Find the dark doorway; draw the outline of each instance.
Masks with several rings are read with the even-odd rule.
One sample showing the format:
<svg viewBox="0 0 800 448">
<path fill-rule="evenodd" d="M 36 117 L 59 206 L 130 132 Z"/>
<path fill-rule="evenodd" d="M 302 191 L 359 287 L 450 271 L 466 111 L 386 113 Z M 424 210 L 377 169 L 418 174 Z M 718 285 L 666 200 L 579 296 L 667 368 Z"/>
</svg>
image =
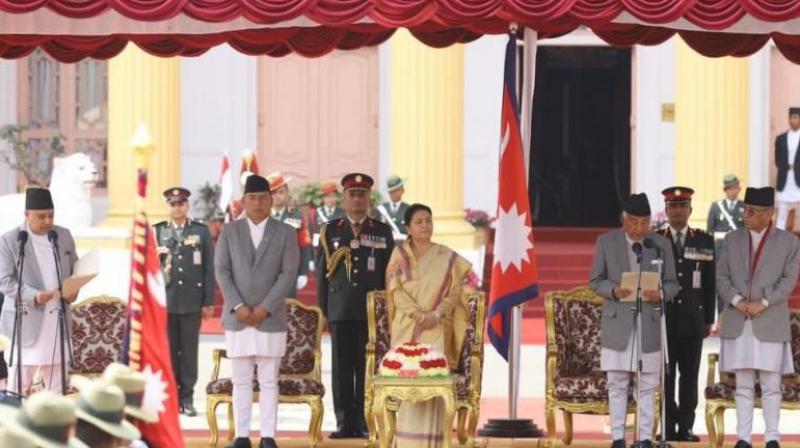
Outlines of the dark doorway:
<svg viewBox="0 0 800 448">
<path fill-rule="evenodd" d="M 532 121 L 532 138 L 530 186 L 534 221 L 541 226 L 609 227 L 619 225 L 620 202 L 630 193 L 631 50 L 606 47 L 541 46 L 537 50 L 536 74 Z"/>
</svg>

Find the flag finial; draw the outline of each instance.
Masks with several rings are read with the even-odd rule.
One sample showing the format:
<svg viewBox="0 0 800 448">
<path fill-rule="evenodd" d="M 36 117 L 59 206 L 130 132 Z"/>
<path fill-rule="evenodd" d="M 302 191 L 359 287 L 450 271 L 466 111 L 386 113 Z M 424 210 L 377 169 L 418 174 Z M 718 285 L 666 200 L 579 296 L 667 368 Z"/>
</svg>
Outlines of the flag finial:
<svg viewBox="0 0 800 448">
<path fill-rule="evenodd" d="M 139 169 L 146 169 L 149 160 L 155 150 L 149 131 L 145 123 L 140 123 L 137 127 L 130 141 L 130 144 L 134 151 L 138 170 Z"/>
</svg>

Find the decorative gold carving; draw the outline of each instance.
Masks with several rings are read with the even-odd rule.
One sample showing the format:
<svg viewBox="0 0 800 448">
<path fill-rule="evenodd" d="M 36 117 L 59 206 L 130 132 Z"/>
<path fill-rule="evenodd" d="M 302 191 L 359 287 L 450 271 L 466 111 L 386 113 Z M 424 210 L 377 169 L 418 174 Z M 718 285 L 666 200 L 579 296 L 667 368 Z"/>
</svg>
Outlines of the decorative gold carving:
<svg viewBox="0 0 800 448">
<path fill-rule="evenodd" d="M 548 435 L 544 445 L 548 447 L 556 447 L 559 442 L 556 431 L 556 421 L 555 412 L 561 409 L 564 422 L 565 435 L 561 441 L 566 445 L 570 445 L 573 439 L 572 414 L 609 415 L 609 409 L 607 400 L 590 401 L 577 403 L 558 399 L 555 395 L 555 380 L 557 361 L 560 354 L 556 343 L 555 322 L 555 305 L 556 301 L 565 302 L 575 301 L 589 303 L 596 306 L 602 306 L 604 298 L 596 294 L 587 287 L 581 287 L 566 291 L 555 291 L 546 294 L 545 300 L 547 349 L 546 360 L 546 388 L 545 417 Z M 656 393 L 654 400 L 654 413 L 653 438 L 655 437 L 660 419 L 660 394 Z M 627 413 L 635 415 L 636 411 L 634 403 L 628 403 Z M 598 333 L 601 328 L 597 328 Z"/>
<path fill-rule="evenodd" d="M 444 440 L 444 448 L 450 448 L 452 444 L 452 425 L 455 413 L 455 379 L 453 375 L 445 378 L 422 378 L 416 379 L 375 377 L 373 383 L 375 396 L 373 408 L 373 415 L 379 415 L 383 422 L 378 439 L 380 448 L 389 448 L 393 437 L 396 421 L 396 414 L 402 402 L 422 402 L 440 397 L 444 400 L 445 412 L 444 424 L 442 429 Z"/>
<path fill-rule="evenodd" d="M 457 433 L 459 442 L 469 447 L 477 446 L 475 439 L 480 412 L 480 404 L 483 360 L 486 299 L 484 292 L 469 292 L 466 299 L 466 303 L 476 306 L 476 321 L 471 323 L 475 331 L 474 343 L 471 350 L 471 374 L 469 387 L 470 395 L 465 401 L 456 399 L 455 406 L 459 413 Z M 387 297 L 385 291 L 374 291 L 367 294 L 367 304 L 368 341 L 366 351 L 365 398 L 365 413 L 369 435 L 367 446 L 373 447 L 378 446 L 378 432 L 376 416 L 374 409 L 375 393 L 374 388 L 375 368 L 377 361 L 376 344 L 378 339 L 377 316 L 376 311 L 378 302 L 387 302 Z M 386 303 L 385 309 L 388 313 L 388 321 L 392 321 L 394 309 L 391 303 Z"/>
<path fill-rule="evenodd" d="M 724 421 L 724 414 L 727 409 L 735 409 L 736 405 L 734 400 L 720 399 L 706 399 L 705 416 L 706 423 L 709 439 L 709 448 L 722 448 L 725 434 Z M 711 352 L 708 356 L 707 387 L 712 387 L 717 383 L 721 383 L 735 385 L 735 377 L 729 373 L 718 370 L 719 354 Z M 800 402 L 791 402 L 781 401 L 781 409 L 786 410 L 800 410 Z M 755 397 L 754 404 L 754 408 L 762 408 L 762 401 L 760 397 Z M 796 376 L 792 378 L 784 378 L 782 382 L 800 382 L 800 376 Z M 800 309 L 793 309 L 789 311 L 796 316 L 800 316 Z M 719 377 L 719 381 L 717 381 L 717 374 Z"/>
<path fill-rule="evenodd" d="M 321 396 L 313 395 L 305 395 L 293 396 L 279 395 L 279 403 L 294 404 L 307 404 L 311 409 L 311 418 L 308 433 L 309 446 L 316 447 L 322 440 L 321 428 L 324 415 L 324 408 Z M 313 370 L 307 374 L 280 375 L 278 379 L 286 379 L 290 378 L 315 380 L 321 383 L 322 361 L 321 342 L 323 329 L 325 325 L 324 318 L 320 309 L 315 306 L 307 306 L 294 299 L 286 299 L 287 308 L 293 306 L 314 312 L 317 316 L 317 322 L 314 351 L 315 361 Z M 234 422 L 232 400 L 231 394 L 207 394 L 207 406 L 206 411 L 212 446 L 216 446 L 219 439 L 218 423 L 216 417 L 216 408 L 223 403 L 227 405 L 228 421 L 228 440 L 232 440 L 234 433 Z M 228 357 L 225 349 L 214 349 L 212 355 L 213 367 L 210 382 L 218 381 L 222 359 Z M 259 402 L 259 392 L 253 392 L 253 402 Z"/>
</svg>

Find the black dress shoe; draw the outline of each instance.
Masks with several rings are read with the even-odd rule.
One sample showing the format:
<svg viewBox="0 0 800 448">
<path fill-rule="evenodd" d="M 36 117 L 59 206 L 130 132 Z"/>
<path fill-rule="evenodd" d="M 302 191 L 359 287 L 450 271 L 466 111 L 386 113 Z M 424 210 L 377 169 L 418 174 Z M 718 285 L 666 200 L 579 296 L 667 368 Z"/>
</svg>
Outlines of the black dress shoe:
<svg viewBox="0 0 800 448">
<path fill-rule="evenodd" d="M 618 440 L 614 440 L 611 445 L 611 448 L 625 448 L 625 440 L 623 439 L 616 439 Z"/>
<path fill-rule="evenodd" d="M 699 442 L 700 438 L 691 431 L 693 430 L 688 430 L 684 431 L 678 431 L 676 440 L 686 442 Z M 672 439 L 667 439 L 670 440 Z"/>
<path fill-rule="evenodd" d="M 733 448 L 752 448 L 752 446 L 750 443 L 743 440 L 739 440 L 735 445 L 735 447 Z"/>
<path fill-rule="evenodd" d="M 771 440 L 766 443 L 766 448 L 780 448 L 780 446 L 779 442 L 775 440 Z"/>
<path fill-rule="evenodd" d="M 638 448 L 654 448 L 653 442 L 651 440 L 647 439 L 648 440 L 643 440 L 635 442 L 634 441 L 633 447 Z"/>
<path fill-rule="evenodd" d="M 269 437 L 262 437 L 260 441 L 259 448 L 278 448 L 278 446 L 273 438 Z"/>
<path fill-rule="evenodd" d="M 360 429 L 351 432 L 351 436 L 352 438 L 363 439 L 369 439 L 369 432 L 362 429 Z"/>
<path fill-rule="evenodd" d="M 192 403 L 184 403 L 182 406 L 183 414 L 187 415 L 188 416 L 193 417 L 197 415 L 197 412 Z"/>
<path fill-rule="evenodd" d="M 337 431 L 330 433 L 329 438 L 332 439 L 348 439 L 352 437 L 350 431 L 345 429 L 338 429 Z"/>
<path fill-rule="evenodd" d="M 249 438 L 240 437 L 236 437 L 232 443 L 232 444 L 228 445 L 227 448 L 252 448 L 252 446 L 251 442 Z"/>
</svg>

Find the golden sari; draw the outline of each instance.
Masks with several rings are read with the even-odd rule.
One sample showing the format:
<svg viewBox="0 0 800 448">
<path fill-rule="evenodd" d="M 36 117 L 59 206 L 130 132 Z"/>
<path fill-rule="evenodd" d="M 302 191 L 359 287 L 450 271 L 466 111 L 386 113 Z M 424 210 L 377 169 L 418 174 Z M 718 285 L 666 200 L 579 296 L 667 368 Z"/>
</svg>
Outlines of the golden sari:
<svg viewBox="0 0 800 448">
<path fill-rule="evenodd" d="M 434 244 L 424 253 L 417 258 L 414 254 L 409 241 L 404 241 L 395 247 L 387 267 L 387 291 L 392 318 L 391 327 L 391 345 L 395 346 L 412 341 L 431 345 L 445 353 L 451 368 L 457 367 L 462 338 L 455 338 L 454 334 L 460 333 L 454 326 L 453 318 L 455 310 L 460 306 L 465 279 L 471 268 L 470 263 L 452 250 L 442 245 Z M 444 415 L 441 398 L 420 403 L 402 403 L 398 414 L 395 438 L 397 446 L 402 448 L 437 447 L 442 445 L 442 422 Z M 424 331 L 412 316 L 416 312 L 425 313 L 436 310 L 441 317 L 439 324 Z"/>
</svg>

